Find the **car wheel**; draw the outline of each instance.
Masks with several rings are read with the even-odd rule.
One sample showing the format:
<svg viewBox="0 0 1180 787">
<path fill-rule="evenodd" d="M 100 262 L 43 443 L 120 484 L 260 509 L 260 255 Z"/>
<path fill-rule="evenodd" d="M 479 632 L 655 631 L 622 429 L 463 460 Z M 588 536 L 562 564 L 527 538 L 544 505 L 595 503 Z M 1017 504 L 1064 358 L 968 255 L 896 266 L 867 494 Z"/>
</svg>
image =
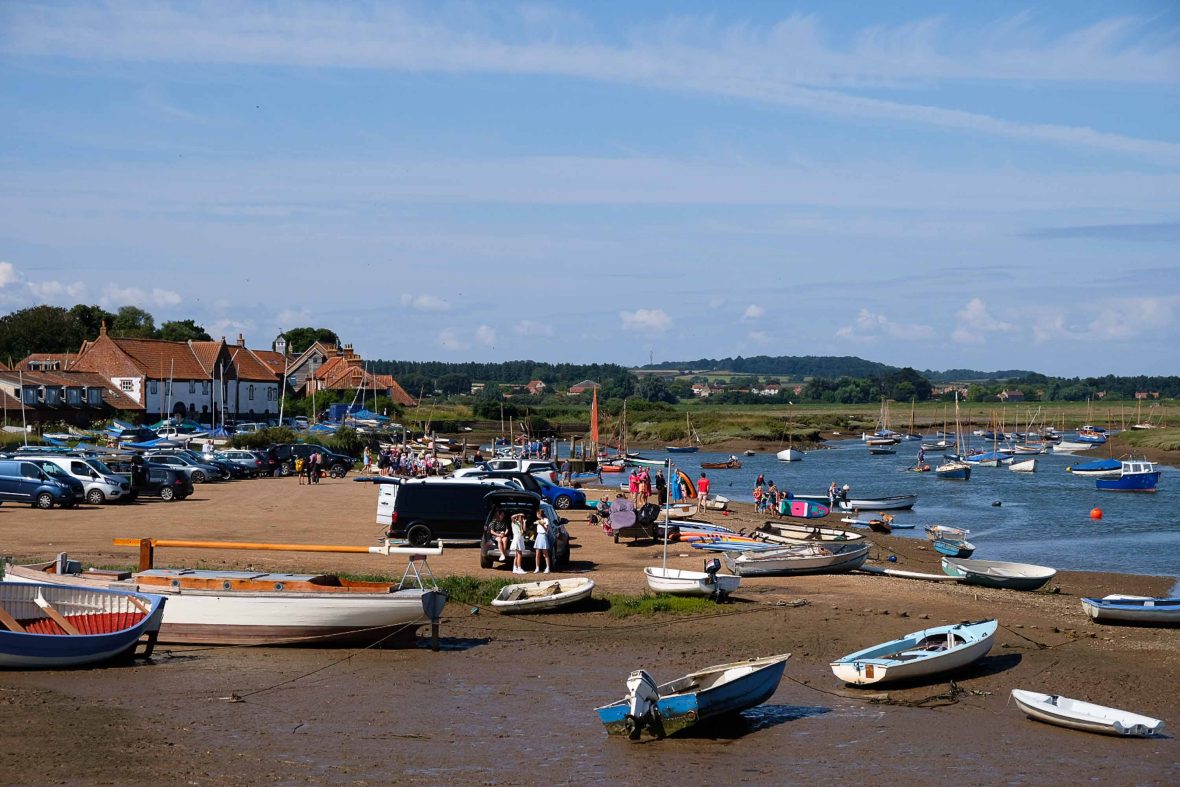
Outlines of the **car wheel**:
<svg viewBox="0 0 1180 787">
<path fill-rule="evenodd" d="M 36 497 L 35 506 L 43 510 L 47 510 L 52 508 L 54 504 L 54 499 L 51 493 L 43 492 Z"/>
<path fill-rule="evenodd" d="M 292 471 L 288 464 L 284 462 L 279 464 L 276 468 L 275 473 L 276 476 L 285 477 L 291 475 Z"/>
<path fill-rule="evenodd" d="M 98 489 L 92 489 L 87 494 L 86 498 L 88 503 L 94 505 L 100 505 L 104 503 L 106 499 L 102 491 Z"/>
<path fill-rule="evenodd" d="M 432 536 L 430 528 L 423 524 L 419 523 L 410 527 L 407 533 L 407 540 L 412 546 L 419 547 L 425 547 L 430 543 Z"/>
<path fill-rule="evenodd" d="M 200 484 L 206 482 L 206 476 L 204 472 L 200 470 L 195 470 L 191 475 L 191 479 L 194 484 Z"/>
<path fill-rule="evenodd" d="M 172 501 L 175 497 L 175 493 L 173 489 L 169 487 L 165 487 L 160 490 L 160 498 L 166 501 Z"/>
<path fill-rule="evenodd" d="M 572 500 L 569 495 L 562 494 L 557 496 L 554 502 L 554 508 L 561 510 L 569 509 L 572 504 Z"/>
<path fill-rule="evenodd" d="M 333 478 L 342 478 L 346 475 L 347 469 L 344 465 L 338 463 L 332 465 L 328 474 Z"/>
</svg>

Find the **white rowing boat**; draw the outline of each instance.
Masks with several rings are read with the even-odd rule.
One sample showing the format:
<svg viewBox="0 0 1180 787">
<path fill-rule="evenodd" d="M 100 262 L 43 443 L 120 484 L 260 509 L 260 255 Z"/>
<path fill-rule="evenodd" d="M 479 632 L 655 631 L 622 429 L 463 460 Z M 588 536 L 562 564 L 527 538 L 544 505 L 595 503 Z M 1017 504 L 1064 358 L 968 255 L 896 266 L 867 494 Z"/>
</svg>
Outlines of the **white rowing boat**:
<svg viewBox="0 0 1180 787">
<path fill-rule="evenodd" d="M 713 574 L 701 571 L 695 571 L 658 567 L 645 567 L 644 572 L 648 586 L 653 592 L 691 596 L 711 596 L 715 594 L 721 597 L 731 594 L 739 588 L 741 577 L 729 574 Z"/>
<path fill-rule="evenodd" d="M 1098 705 L 1057 695 L 1046 694 L 1013 688 L 1011 695 L 1018 707 L 1030 717 L 1045 722 L 1073 729 L 1103 734 L 1134 737 L 1146 737 L 1160 733 L 1164 726 L 1164 721 L 1118 709 Z"/>
<path fill-rule="evenodd" d="M 492 607 L 504 614 L 544 612 L 579 603 L 589 598 L 595 585 L 592 579 L 581 577 L 575 577 L 506 585 L 491 603 Z"/>
<path fill-rule="evenodd" d="M 899 639 L 877 645 L 841 658 L 830 665 L 836 677 L 851 684 L 862 685 L 923 677 L 964 667 L 983 657 L 992 647 L 997 627 L 997 620 L 986 620 L 931 628 L 909 634 Z"/>
</svg>

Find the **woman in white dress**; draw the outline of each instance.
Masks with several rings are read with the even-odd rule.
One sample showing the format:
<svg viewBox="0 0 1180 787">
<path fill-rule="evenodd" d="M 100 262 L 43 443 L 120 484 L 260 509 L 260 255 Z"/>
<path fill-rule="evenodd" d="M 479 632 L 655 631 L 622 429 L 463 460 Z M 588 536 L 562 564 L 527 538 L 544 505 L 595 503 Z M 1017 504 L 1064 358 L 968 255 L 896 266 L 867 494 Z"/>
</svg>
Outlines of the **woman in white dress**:
<svg viewBox="0 0 1180 787">
<path fill-rule="evenodd" d="M 525 547 L 524 533 L 525 529 L 525 518 L 523 514 L 514 514 L 511 519 L 512 541 L 509 548 L 515 552 L 513 570 L 513 574 L 524 574 L 522 563 L 523 554 Z"/>
<path fill-rule="evenodd" d="M 550 574 L 549 555 L 550 537 L 548 532 L 550 525 L 549 520 L 544 514 L 540 514 L 536 520 L 536 537 L 534 543 L 535 567 L 533 573 L 542 573 L 541 563 L 545 563 L 543 573 Z"/>
</svg>

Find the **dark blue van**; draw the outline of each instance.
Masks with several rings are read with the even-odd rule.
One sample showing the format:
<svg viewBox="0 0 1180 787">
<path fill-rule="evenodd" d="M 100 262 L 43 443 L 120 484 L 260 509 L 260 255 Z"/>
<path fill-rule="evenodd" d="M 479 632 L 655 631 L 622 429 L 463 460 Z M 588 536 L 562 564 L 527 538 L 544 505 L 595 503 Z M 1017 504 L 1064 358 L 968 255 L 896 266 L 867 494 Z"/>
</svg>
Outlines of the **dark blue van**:
<svg viewBox="0 0 1180 787">
<path fill-rule="evenodd" d="M 76 506 L 84 500 L 84 488 L 81 482 L 62 471 L 58 473 L 50 473 L 30 461 L 17 459 L 0 459 L 0 501 L 26 503 L 42 509 L 51 509 L 55 504 L 65 508 Z"/>
</svg>

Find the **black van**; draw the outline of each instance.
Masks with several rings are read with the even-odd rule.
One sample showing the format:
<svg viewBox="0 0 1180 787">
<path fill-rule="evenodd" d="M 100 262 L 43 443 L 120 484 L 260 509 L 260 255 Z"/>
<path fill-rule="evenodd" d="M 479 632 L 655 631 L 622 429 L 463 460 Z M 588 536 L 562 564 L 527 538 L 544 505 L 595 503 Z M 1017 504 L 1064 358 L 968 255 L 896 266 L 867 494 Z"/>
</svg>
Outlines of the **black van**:
<svg viewBox="0 0 1180 787">
<path fill-rule="evenodd" d="M 499 489 L 519 489 L 515 482 L 504 479 L 416 479 L 406 480 L 389 477 L 363 477 L 355 480 L 379 484 L 376 523 L 387 526 L 387 535 L 391 538 L 404 538 L 413 546 L 424 546 L 439 539 L 469 540 L 477 543 L 482 537 L 488 513 L 487 495 Z"/>
</svg>

